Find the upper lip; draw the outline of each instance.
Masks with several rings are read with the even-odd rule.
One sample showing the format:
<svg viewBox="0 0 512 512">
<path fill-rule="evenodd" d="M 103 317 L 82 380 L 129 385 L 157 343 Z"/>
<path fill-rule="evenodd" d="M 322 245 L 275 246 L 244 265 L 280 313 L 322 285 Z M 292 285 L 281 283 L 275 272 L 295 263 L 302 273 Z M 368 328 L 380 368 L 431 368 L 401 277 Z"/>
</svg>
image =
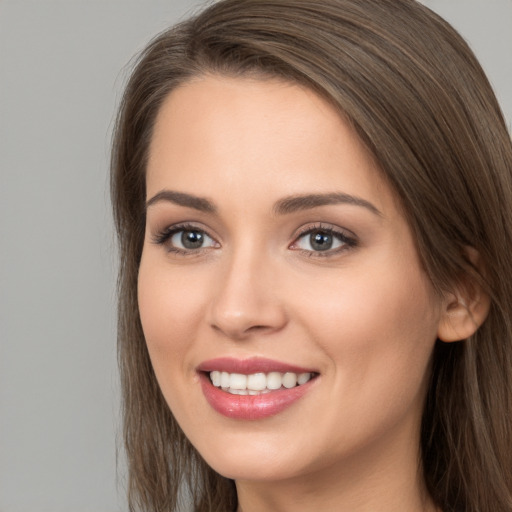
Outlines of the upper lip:
<svg viewBox="0 0 512 512">
<path fill-rule="evenodd" d="M 221 357 L 204 361 L 198 365 L 197 370 L 201 372 L 222 371 L 232 373 L 246 374 L 278 372 L 283 373 L 289 372 L 298 373 L 318 373 L 314 370 L 283 362 L 259 357 L 254 357 L 243 359 L 239 359 L 231 357 Z"/>
</svg>

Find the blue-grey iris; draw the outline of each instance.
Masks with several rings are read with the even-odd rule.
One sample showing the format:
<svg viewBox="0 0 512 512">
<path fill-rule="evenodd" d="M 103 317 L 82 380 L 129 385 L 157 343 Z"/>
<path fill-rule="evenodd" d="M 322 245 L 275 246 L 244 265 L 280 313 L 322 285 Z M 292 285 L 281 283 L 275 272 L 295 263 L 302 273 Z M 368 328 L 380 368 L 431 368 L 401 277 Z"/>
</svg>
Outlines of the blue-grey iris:
<svg viewBox="0 0 512 512">
<path fill-rule="evenodd" d="M 323 251 L 327 250 L 331 248 L 333 244 L 333 237 L 329 233 L 321 232 L 317 232 L 311 233 L 310 238 L 310 244 L 313 249 L 317 251 Z"/>
<path fill-rule="evenodd" d="M 181 242 L 183 246 L 187 249 L 193 249 L 200 248 L 204 241 L 204 237 L 202 233 L 198 231 L 183 231 L 181 238 Z"/>
</svg>

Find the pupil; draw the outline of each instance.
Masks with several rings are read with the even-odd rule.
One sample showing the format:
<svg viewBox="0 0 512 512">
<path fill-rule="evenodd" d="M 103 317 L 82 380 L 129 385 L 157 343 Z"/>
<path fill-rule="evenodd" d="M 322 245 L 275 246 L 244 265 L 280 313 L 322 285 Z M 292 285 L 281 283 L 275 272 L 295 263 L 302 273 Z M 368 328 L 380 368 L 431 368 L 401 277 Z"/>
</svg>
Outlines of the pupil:
<svg viewBox="0 0 512 512">
<path fill-rule="evenodd" d="M 203 236 L 201 232 L 195 231 L 184 231 L 181 237 L 181 241 L 184 247 L 188 249 L 193 249 L 201 247 L 203 240 Z"/>
<path fill-rule="evenodd" d="M 312 248 L 319 251 L 324 251 L 329 249 L 332 247 L 333 241 L 332 235 L 322 232 L 318 232 L 310 234 L 310 243 Z"/>
</svg>

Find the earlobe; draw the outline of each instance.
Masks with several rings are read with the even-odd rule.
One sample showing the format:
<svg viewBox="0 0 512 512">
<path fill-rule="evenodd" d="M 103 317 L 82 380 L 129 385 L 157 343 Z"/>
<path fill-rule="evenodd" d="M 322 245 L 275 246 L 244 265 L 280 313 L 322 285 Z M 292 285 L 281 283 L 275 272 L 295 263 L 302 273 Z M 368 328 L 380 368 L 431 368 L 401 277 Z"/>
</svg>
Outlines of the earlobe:
<svg viewBox="0 0 512 512">
<path fill-rule="evenodd" d="M 460 341 L 465 339 L 474 334 L 484 322 L 489 312 L 490 306 L 490 296 L 474 276 L 466 275 L 465 279 L 460 283 L 455 292 L 447 293 L 443 302 L 440 320 L 437 333 L 438 337 L 441 341 L 448 342 Z M 473 249 L 468 249 L 467 252 L 473 265 L 480 267 L 478 253 Z"/>
</svg>

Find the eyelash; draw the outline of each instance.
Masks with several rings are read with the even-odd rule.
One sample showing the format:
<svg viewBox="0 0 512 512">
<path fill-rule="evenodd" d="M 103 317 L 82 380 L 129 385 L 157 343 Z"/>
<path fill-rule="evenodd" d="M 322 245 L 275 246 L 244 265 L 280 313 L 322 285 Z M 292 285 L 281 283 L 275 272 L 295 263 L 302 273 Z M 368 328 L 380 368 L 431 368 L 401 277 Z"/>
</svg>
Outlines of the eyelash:
<svg viewBox="0 0 512 512">
<path fill-rule="evenodd" d="M 358 243 L 357 237 L 351 233 L 350 235 L 344 230 L 320 223 L 310 226 L 304 228 L 298 233 L 290 247 L 297 244 L 300 239 L 317 232 L 330 236 L 342 242 L 342 246 L 334 249 L 330 249 L 323 251 L 314 251 L 303 249 L 293 249 L 301 252 L 308 257 L 316 257 L 321 258 L 333 256 L 356 247 Z"/>
<path fill-rule="evenodd" d="M 175 234 L 182 232 L 197 232 L 205 235 L 214 240 L 206 231 L 192 224 L 185 223 L 171 226 L 168 227 L 153 236 L 153 243 L 160 245 L 168 245 L 167 251 L 182 256 L 194 256 L 199 254 L 206 248 L 190 249 L 181 249 L 170 244 L 167 244 Z"/>
<path fill-rule="evenodd" d="M 352 249 L 358 245 L 358 241 L 355 235 L 348 235 L 345 230 L 337 229 L 329 225 L 320 223 L 303 228 L 295 237 L 289 248 L 300 252 L 308 257 L 317 257 L 322 258 L 336 255 L 342 252 Z M 330 236 L 344 244 L 342 246 L 334 249 L 328 249 L 324 251 L 318 251 L 295 248 L 293 248 L 302 238 L 316 232 Z M 214 240 L 205 230 L 192 224 L 185 223 L 171 226 L 166 228 L 153 236 L 152 241 L 158 245 L 166 245 L 175 234 L 188 231 L 201 233 Z M 182 256 L 196 256 L 209 247 L 203 247 L 195 249 L 184 249 L 168 244 L 167 251 Z"/>
</svg>

